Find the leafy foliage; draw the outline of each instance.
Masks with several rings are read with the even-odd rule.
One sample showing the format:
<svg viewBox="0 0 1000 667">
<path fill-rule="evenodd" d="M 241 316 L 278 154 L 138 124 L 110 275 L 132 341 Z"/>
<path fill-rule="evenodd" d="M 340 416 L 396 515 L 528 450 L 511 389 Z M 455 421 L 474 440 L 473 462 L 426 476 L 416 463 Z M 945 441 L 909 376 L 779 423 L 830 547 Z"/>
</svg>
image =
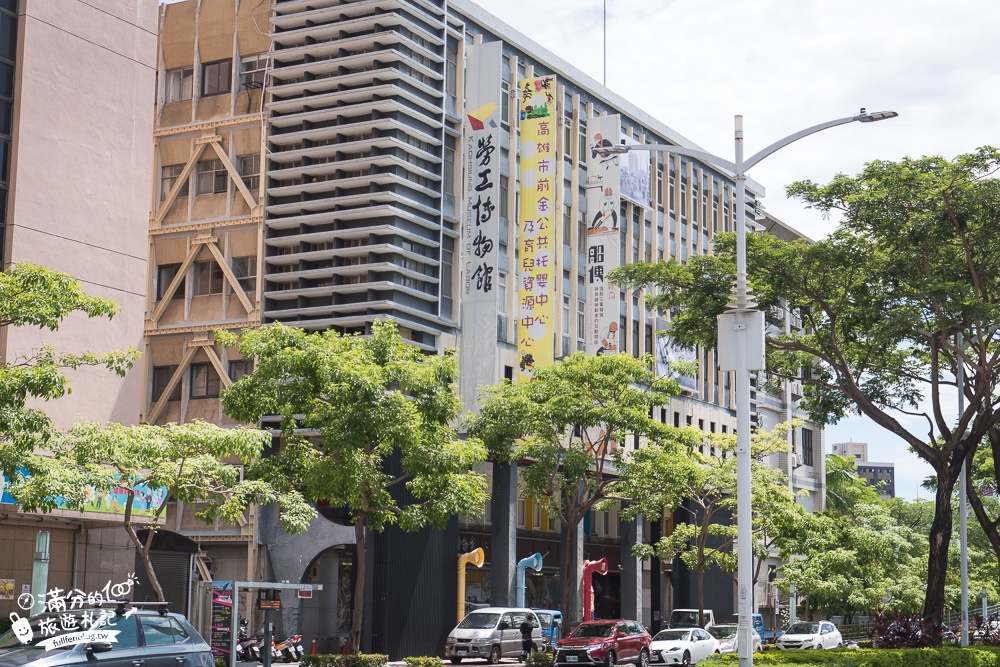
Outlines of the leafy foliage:
<svg viewBox="0 0 1000 667">
<path fill-rule="evenodd" d="M 47 346 L 43 346 L 26 356 L 0 360 L 0 471 L 12 480 L 20 478 L 24 469 L 31 470 L 36 460 L 31 455 L 35 449 L 46 445 L 57 431 L 43 410 L 26 406 L 32 399 L 49 400 L 58 399 L 72 391 L 64 371 L 88 366 L 102 366 L 123 377 L 139 354 L 134 348 L 106 353 L 62 354 Z M 113 301 L 86 294 L 76 280 L 68 275 L 30 264 L 14 264 L 0 274 L 0 330 L 6 327 L 33 327 L 53 331 L 58 330 L 67 316 L 78 313 L 90 318 L 112 318 L 120 309 Z"/>
<path fill-rule="evenodd" d="M 831 454 L 826 456 L 826 506 L 829 510 L 844 514 L 849 514 L 851 509 L 858 505 L 865 504 L 876 504 L 879 500 L 879 492 L 871 486 L 857 474 L 854 457 L 849 455 L 842 456 Z"/>
<path fill-rule="evenodd" d="M 787 314 L 802 322 L 802 329 L 768 336 L 767 377 L 801 381 L 805 389 L 804 407 L 815 421 L 830 423 L 850 414 L 862 414 L 901 439 L 933 467 L 938 480 L 934 520 L 929 533 L 929 562 L 924 614 L 940 621 L 944 599 L 948 547 L 952 529 L 952 492 L 963 462 L 988 435 L 995 458 L 1000 456 L 1000 375 L 1000 329 L 1000 250 L 995 242 L 996 221 L 1000 212 L 1000 181 L 993 177 L 1000 164 L 1000 151 L 987 147 L 949 161 L 939 157 L 870 162 L 858 177 L 839 175 L 826 186 L 805 181 L 791 185 L 788 193 L 823 211 L 843 211 L 842 228 L 820 243 L 786 242 L 767 234 L 751 234 L 747 240 L 747 263 L 750 281 L 770 324 L 782 324 Z M 715 254 L 693 259 L 684 265 L 672 262 L 622 267 L 611 275 L 615 282 L 637 292 L 655 284 L 657 293 L 645 296 L 648 304 L 671 311 L 669 332 L 680 345 L 715 347 L 716 316 L 725 309 L 734 272 L 734 235 L 720 235 Z M 959 363 L 964 367 L 966 408 L 958 423 L 946 418 L 954 397 L 950 393 Z M 970 494 L 977 517 L 1000 556 L 1000 521 L 978 505 L 975 488 Z M 919 417 L 919 426 L 911 431 L 899 414 Z M 968 344 L 960 349 L 955 340 L 960 332 Z"/>
<path fill-rule="evenodd" d="M 303 655 L 300 661 L 300 667 L 385 667 L 388 662 L 388 656 L 383 654 L 327 654 L 323 655 L 317 654 Z"/>
<path fill-rule="evenodd" d="M 426 356 L 402 339 L 392 322 L 374 322 L 370 338 L 327 331 L 312 333 L 278 324 L 243 331 L 240 338 L 218 331 L 215 338 L 227 346 L 238 345 L 243 359 L 254 359 L 254 370 L 222 392 L 221 401 L 226 412 L 241 421 L 256 422 L 265 414 L 281 418 L 282 444 L 276 453 L 261 462 L 256 470 L 270 478 L 282 478 L 311 500 L 327 499 L 332 506 L 346 506 L 355 527 L 359 563 L 349 650 L 357 651 L 362 616 L 366 529 L 379 531 L 392 524 L 410 532 L 428 526 L 439 527 L 458 514 L 481 515 L 486 501 L 486 478 L 470 469 L 485 458 L 485 448 L 478 439 L 459 440 L 454 426 L 461 411 L 456 389 L 457 365 L 454 355 Z"/>
</svg>

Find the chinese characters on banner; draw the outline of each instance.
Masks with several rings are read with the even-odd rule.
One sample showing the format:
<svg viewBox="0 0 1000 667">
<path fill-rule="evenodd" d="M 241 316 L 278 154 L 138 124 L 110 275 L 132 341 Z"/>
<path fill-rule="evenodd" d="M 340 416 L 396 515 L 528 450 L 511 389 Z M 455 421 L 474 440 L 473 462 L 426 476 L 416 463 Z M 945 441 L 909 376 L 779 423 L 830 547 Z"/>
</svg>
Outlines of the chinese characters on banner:
<svg viewBox="0 0 1000 667">
<path fill-rule="evenodd" d="M 587 138 L 589 152 L 587 156 L 587 238 L 586 249 L 587 271 L 587 330 L 585 336 L 586 353 L 593 354 L 617 353 L 620 349 L 619 340 L 625 333 L 619 331 L 619 322 L 621 295 L 617 287 L 607 280 L 608 273 L 620 266 L 620 235 L 625 221 L 620 221 L 620 154 L 607 152 L 607 148 L 613 145 L 620 132 L 620 118 L 617 114 L 588 119 Z"/>
<path fill-rule="evenodd" d="M 462 260 L 461 313 L 462 337 L 460 351 L 460 390 L 464 410 L 476 410 L 477 386 L 495 383 L 496 377 L 497 319 L 500 193 L 500 177 L 501 41 L 467 46 L 466 116 L 463 128 L 464 187 L 465 199 L 461 244 Z"/>
<path fill-rule="evenodd" d="M 557 180 L 555 102 L 556 77 L 548 76 L 521 80 L 518 85 L 518 108 L 521 124 L 521 139 L 519 148 L 520 184 L 518 292 L 518 345 L 520 378 L 530 378 L 534 369 L 551 365 L 554 359 L 555 336 L 554 307 L 555 260 L 561 238 L 555 225 L 559 215 L 555 205 L 559 184 Z"/>
</svg>

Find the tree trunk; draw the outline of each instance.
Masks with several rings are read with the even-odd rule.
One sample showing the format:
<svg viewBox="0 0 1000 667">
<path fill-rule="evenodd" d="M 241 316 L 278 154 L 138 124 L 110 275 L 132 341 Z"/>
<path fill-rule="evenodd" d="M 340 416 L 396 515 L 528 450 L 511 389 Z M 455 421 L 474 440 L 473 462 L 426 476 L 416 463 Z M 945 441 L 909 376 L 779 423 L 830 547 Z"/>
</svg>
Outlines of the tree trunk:
<svg viewBox="0 0 1000 667">
<path fill-rule="evenodd" d="M 353 599 L 353 607 L 351 627 L 347 645 L 348 654 L 358 654 L 360 646 L 360 639 L 364 602 L 364 589 L 366 573 L 366 539 L 363 519 L 359 517 L 354 524 L 356 540 L 356 578 Z"/>
<path fill-rule="evenodd" d="M 952 506 L 952 495 L 955 481 L 950 473 L 950 468 L 946 465 L 937 469 L 937 486 L 934 516 L 929 535 L 929 547 L 927 585 L 923 615 L 924 619 L 937 623 L 941 622 L 943 613 L 948 550 L 953 527 Z"/>
<path fill-rule="evenodd" d="M 583 617 L 580 596 L 576 594 L 579 573 L 574 571 L 576 559 L 570 555 L 570 551 L 576 549 L 576 537 L 579 526 L 571 520 L 566 520 L 562 536 L 563 542 L 561 551 L 560 570 L 563 592 L 562 611 L 569 627 L 576 625 Z"/>
<path fill-rule="evenodd" d="M 148 537 L 145 544 L 140 540 L 132 523 L 132 512 L 134 501 L 134 490 L 128 490 L 124 518 L 124 527 L 129 537 L 142 561 L 144 569 L 149 582 L 155 593 L 158 601 L 165 602 L 165 596 L 150 559 L 150 549 L 155 530 L 155 524 L 151 524 Z"/>
<path fill-rule="evenodd" d="M 696 588 L 698 612 L 698 618 L 697 620 L 699 628 L 703 626 L 704 612 L 704 581 L 705 563 L 699 559 L 696 581 Z"/>
</svg>

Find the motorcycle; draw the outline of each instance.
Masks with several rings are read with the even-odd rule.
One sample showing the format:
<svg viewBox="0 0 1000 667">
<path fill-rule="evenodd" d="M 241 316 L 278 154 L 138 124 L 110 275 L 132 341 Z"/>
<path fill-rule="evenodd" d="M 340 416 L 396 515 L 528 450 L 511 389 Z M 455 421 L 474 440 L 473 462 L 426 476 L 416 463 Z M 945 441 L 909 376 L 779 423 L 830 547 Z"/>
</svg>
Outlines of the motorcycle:
<svg viewBox="0 0 1000 667">
<path fill-rule="evenodd" d="M 248 619 L 244 618 L 240 622 L 238 630 L 236 649 L 236 656 L 239 661 L 260 661 L 259 639 L 248 635 L 247 631 L 248 625 Z"/>
<path fill-rule="evenodd" d="M 298 662 L 304 653 L 301 643 L 302 634 L 287 637 L 273 644 L 272 652 L 273 658 L 281 657 L 285 663 Z"/>
</svg>

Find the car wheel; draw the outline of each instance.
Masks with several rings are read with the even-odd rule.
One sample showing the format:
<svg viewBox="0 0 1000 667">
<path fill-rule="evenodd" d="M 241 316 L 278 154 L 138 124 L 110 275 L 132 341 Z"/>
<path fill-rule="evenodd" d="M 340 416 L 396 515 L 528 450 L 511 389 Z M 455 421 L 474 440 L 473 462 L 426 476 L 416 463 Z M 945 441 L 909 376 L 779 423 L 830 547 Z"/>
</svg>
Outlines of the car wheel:
<svg viewBox="0 0 1000 667">
<path fill-rule="evenodd" d="M 684 651 L 681 664 L 685 667 L 691 666 L 691 657 L 689 651 Z"/>
<path fill-rule="evenodd" d="M 650 659 L 650 655 L 646 649 L 642 649 L 640 653 L 639 660 L 639 667 L 649 667 Z"/>
<path fill-rule="evenodd" d="M 453 657 L 449 659 L 452 664 L 460 664 L 462 661 L 462 657 Z"/>
<path fill-rule="evenodd" d="M 844 645 L 841 641 L 839 644 L 838 642 L 837 648 L 843 648 Z"/>
<path fill-rule="evenodd" d="M 495 645 L 491 650 L 489 655 L 487 659 L 487 664 L 495 664 L 500 662 L 502 656 L 501 649 L 499 645 Z"/>
<path fill-rule="evenodd" d="M 617 664 L 616 655 L 614 650 L 609 650 L 606 655 L 605 662 L 605 667 L 613 667 Z"/>
</svg>

